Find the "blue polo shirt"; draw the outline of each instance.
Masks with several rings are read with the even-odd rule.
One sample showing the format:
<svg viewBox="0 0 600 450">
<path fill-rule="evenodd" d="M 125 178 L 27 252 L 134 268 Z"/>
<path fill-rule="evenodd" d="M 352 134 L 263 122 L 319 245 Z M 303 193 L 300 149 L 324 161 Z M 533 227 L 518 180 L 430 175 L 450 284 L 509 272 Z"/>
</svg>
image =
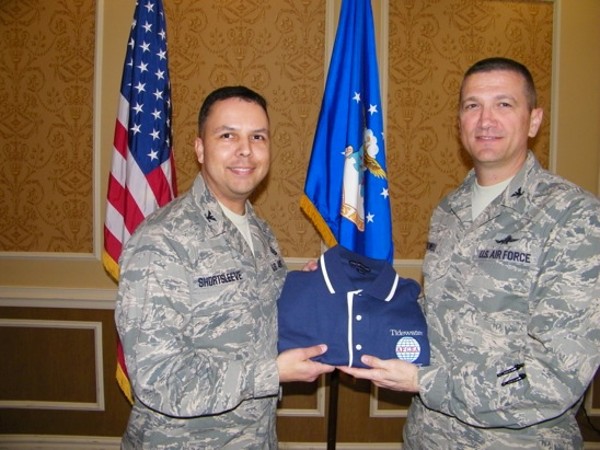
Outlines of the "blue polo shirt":
<svg viewBox="0 0 600 450">
<path fill-rule="evenodd" d="M 399 359 L 420 365 L 428 365 L 430 353 L 425 319 L 417 300 L 421 288 L 416 281 L 399 277 L 393 267 L 387 261 L 371 259 L 348 250 L 338 245 L 328 250 L 320 256 L 318 269 L 314 271 L 292 271 L 288 273 L 278 304 L 279 337 L 278 352 L 293 348 L 306 347 L 324 343 L 329 347 L 327 353 L 313 359 L 330 365 L 365 367 L 359 359 L 364 353 L 384 359 Z"/>
</svg>

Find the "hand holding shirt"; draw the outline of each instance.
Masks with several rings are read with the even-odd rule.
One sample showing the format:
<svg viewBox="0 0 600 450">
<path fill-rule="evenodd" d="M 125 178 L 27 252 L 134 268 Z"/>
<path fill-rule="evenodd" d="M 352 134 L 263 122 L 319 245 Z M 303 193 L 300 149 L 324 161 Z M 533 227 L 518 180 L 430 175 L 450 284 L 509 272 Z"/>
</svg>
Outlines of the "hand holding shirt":
<svg viewBox="0 0 600 450">
<path fill-rule="evenodd" d="M 314 359 L 322 363 L 341 366 L 365 367 L 359 359 L 364 354 L 374 355 L 382 359 L 399 359 L 420 365 L 429 365 L 429 347 L 426 322 L 417 300 L 420 290 L 419 284 L 411 279 L 401 278 L 387 261 L 372 259 L 350 251 L 338 245 L 322 254 L 316 271 L 292 271 L 288 273 L 278 304 L 279 337 L 278 352 L 293 348 L 304 347 L 325 343 L 328 347 L 328 352 Z"/>
</svg>

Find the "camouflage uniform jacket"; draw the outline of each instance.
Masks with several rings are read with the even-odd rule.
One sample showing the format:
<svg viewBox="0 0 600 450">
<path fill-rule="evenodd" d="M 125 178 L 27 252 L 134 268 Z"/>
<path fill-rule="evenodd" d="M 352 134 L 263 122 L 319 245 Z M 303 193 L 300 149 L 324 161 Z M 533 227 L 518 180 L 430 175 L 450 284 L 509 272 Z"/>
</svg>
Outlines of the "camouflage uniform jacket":
<svg viewBox="0 0 600 450">
<path fill-rule="evenodd" d="M 239 231 L 227 218 L 199 175 L 190 191 L 156 212 L 142 224 L 128 242 L 121 258 L 121 272 L 115 319 L 124 350 L 135 401 L 122 443 L 123 449 L 277 449 L 275 429 L 276 404 L 279 382 L 276 360 L 277 321 L 276 302 L 282 288 L 286 271 L 275 237 L 265 222 L 256 216 L 249 202 L 246 206 L 255 251 L 254 255 Z"/>
<path fill-rule="evenodd" d="M 475 178 L 472 170 L 460 187 L 442 201 L 432 216 L 424 265 L 424 306 L 431 347 L 431 366 L 419 369 L 420 395 L 413 399 L 404 433 L 405 449 L 582 449 L 582 442 L 575 415 L 585 391 L 595 374 L 600 362 L 600 203 L 598 199 L 565 180 L 542 169 L 530 151 L 525 165 L 500 195 L 473 221 L 471 217 L 471 192 Z"/>
</svg>

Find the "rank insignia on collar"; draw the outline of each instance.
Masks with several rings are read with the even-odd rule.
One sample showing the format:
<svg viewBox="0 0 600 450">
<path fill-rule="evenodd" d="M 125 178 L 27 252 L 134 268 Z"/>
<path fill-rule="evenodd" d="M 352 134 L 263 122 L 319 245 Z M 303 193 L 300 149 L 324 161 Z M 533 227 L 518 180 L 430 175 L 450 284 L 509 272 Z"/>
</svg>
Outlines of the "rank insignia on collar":
<svg viewBox="0 0 600 450">
<path fill-rule="evenodd" d="M 511 197 L 521 197 L 524 193 L 521 187 L 519 187 L 512 195 L 511 193 Z"/>
</svg>

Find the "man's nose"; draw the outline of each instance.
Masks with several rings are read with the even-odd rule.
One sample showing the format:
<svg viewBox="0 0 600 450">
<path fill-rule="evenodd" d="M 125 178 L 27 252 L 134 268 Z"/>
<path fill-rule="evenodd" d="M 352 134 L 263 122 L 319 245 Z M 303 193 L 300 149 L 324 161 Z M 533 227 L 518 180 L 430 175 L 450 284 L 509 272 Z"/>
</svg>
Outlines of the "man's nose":
<svg viewBox="0 0 600 450">
<path fill-rule="evenodd" d="M 496 120 L 495 115 L 491 107 L 483 106 L 481 109 L 480 119 L 479 117 L 480 126 L 483 128 L 488 128 L 494 125 L 495 125 Z"/>
<path fill-rule="evenodd" d="M 239 144 L 237 153 L 241 156 L 249 156 L 252 152 L 252 143 L 250 138 L 246 138 L 248 139 L 241 139 Z"/>
</svg>

